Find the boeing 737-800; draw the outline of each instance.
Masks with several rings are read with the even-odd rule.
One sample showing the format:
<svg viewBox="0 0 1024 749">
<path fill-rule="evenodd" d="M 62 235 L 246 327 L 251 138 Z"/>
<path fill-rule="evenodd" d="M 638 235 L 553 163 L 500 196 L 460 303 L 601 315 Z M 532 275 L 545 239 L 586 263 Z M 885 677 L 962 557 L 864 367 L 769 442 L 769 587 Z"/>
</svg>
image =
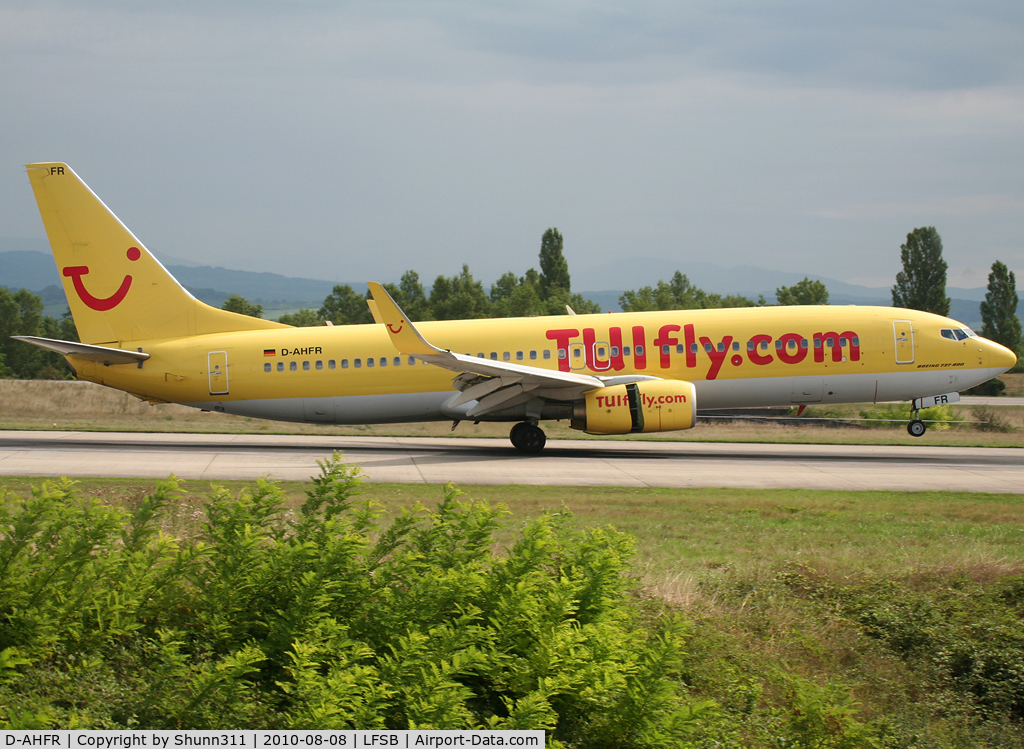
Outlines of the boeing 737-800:
<svg viewBox="0 0 1024 749">
<path fill-rule="evenodd" d="M 299 328 L 211 308 L 188 293 L 68 166 L 60 163 L 28 164 L 28 172 L 81 342 L 25 337 L 21 340 L 62 353 L 78 378 L 128 392 L 152 403 L 177 403 L 219 412 L 286 421 L 356 424 L 441 420 L 512 421 L 511 442 L 524 453 L 540 452 L 547 440 L 538 422 L 565 419 L 575 428 L 598 435 L 689 429 L 695 425 L 697 403 L 707 409 L 913 400 L 912 435 L 925 433 L 917 411 L 927 405 L 957 400 L 957 393 L 1005 372 L 1017 361 L 1014 353 L 948 318 L 908 309 L 851 306 L 771 307 L 451 321 L 412 322 L 379 284 L 370 283 L 377 324 Z"/>
</svg>

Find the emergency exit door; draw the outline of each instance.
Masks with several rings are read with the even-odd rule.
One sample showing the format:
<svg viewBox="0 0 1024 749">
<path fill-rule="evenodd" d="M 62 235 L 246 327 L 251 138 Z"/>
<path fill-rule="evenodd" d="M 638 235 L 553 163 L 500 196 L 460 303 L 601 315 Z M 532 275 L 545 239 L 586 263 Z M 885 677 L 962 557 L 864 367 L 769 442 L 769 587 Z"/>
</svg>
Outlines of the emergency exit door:
<svg viewBox="0 0 1024 749">
<path fill-rule="evenodd" d="M 210 395 L 219 395 L 228 394 L 229 390 L 227 355 L 226 351 L 209 351 L 208 356 L 209 389 Z"/>
<path fill-rule="evenodd" d="M 903 320 L 897 320 L 893 322 L 895 349 L 895 360 L 897 364 L 910 364 L 914 362 L 914 349 L 913 330 L 911 321 Z"/>
</svg>

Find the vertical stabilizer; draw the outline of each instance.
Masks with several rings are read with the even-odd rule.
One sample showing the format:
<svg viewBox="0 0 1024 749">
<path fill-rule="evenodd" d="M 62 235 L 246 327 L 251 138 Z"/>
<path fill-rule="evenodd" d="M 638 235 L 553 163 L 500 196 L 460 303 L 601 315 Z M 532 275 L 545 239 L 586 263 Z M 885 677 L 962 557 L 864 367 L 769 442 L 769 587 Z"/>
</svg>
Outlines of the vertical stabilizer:
<svg viewBox="0 0 1024 749">
<path fill-rule="evenodd" d="M 27 164 L 29 176 L 80 339 L 84 343 L 122 345 L 135 341 L 287 326 L 213 308 L 197 300 L 183 288 L 69 167 L 62 163 Z"/>
</svg>

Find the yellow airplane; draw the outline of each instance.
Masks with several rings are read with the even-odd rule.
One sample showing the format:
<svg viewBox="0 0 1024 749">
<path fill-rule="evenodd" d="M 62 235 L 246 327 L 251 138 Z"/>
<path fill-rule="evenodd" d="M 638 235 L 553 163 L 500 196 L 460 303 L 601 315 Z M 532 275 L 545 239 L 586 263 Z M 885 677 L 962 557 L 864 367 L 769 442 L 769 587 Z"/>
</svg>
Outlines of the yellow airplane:
<svg viewBox="0 0 1024 749">
<path fill-rule="evenodd" d="M 908 309 L 846 306 L 772 307 L 429 322 L 413 324 L 379 283 L 370 283 L 376 324 L 298 328 L 211 308 L 188 293 L 65 163 L 39 163 L 26 166 L 82 343 L 23 336 L 19 339 L 63 354 L 78 378 L 125 391 L 152 403 L 172 402 L 220 412 L 285 421 L 360 424 L 439 420 L 512 421 L 512 445 L 526 453 L 540 452 L 546 441 L 540 420 L 569 420 L 573 428 L 594 434 L 670 431 L 694 427 L 698 402 L 705 409 L 911 400 L 914 411 L 908 431 L 918 437 L 926 431 L 918 409 L 959 400 L 958 393 L 1004 372 L 1017 362 L 1014 353 L 948 318 Z"/>
</svg>

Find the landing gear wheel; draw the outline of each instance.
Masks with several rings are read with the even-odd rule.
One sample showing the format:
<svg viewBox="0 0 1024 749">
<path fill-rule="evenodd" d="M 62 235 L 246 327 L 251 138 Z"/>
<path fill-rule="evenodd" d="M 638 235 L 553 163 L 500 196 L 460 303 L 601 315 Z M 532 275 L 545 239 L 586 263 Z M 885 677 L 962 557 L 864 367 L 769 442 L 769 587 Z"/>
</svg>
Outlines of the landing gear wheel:
<svg viewBox="0 0 1024 749">
<path fill-rule="evenodd" d="M 546 436 L 542 429 L 535 425 L 525 422 L 514 425 L 510 432 L 510 439 L 514 447 L 520 451 L 529 454 L 536 454 L 542 451 L 546 443 Z"/>
<path fill-rule="evenodd" d="M 920 437 L 925 434 L 927 427 L 923 421 L 919 419 L 914 419 L 908 425 L 907 430 L 910 435 L 914 437 Z"/>
</svg>

